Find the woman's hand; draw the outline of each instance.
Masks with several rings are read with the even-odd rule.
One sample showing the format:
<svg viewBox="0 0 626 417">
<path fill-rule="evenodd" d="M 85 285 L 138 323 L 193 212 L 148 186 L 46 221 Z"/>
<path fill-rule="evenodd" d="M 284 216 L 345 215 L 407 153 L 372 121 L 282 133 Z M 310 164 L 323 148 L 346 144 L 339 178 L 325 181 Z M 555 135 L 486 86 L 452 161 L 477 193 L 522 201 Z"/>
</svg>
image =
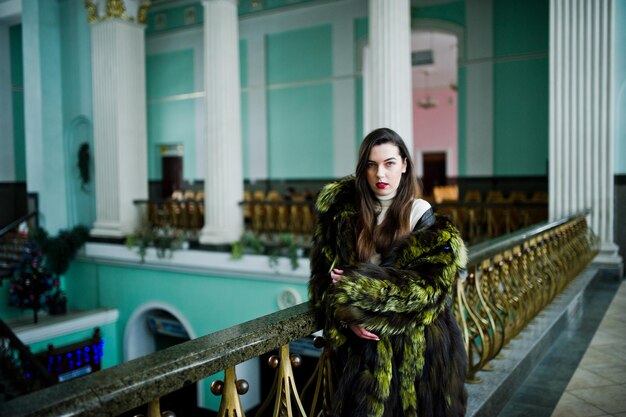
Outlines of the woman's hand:
<svg viewBox="0 0 626 417">
<path fill-rule="evenodd" d="M 335 268 L 330 272 L 330 276 L 333 284 L 336 284 L 343 276 L 344 271 L 336 268 Z"/>
<path fill-rule="evenodd" d="M 378 341 L 379 337 L 375 334 L 361 327 L 353 324 L 349 326 L 353 332 L 359 337 L 363 339 Z M 335 268 L 330 272 L 330 276 L 333 284 L 335 284 L 343 278 L 344 271 L 336 268 Z"/>
<path fill-rule="evenodd" d="M 363 339 L 378 341 L 380 339 L 379 338 L 376 334 L 372 333 L 365 329 L 359 326 L 352 324 L 351 323 L 350 327 L 353 332 L 359 337 Z"/>
</svg>

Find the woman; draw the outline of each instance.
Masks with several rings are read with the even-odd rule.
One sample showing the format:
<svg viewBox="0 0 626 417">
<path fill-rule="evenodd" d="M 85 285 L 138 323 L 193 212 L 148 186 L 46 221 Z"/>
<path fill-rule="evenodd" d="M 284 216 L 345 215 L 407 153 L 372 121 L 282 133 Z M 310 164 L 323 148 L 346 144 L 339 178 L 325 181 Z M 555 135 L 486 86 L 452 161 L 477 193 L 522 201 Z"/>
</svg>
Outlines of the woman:
<svg viewBox="0 0 626 417">
<path fill-rule="evenodd" d="M 325 320 L 324 333 L 332 351 L 335 390 L 331 407 L 333 416 L 370 417 L 427 417 L 464 416 L 466 407 L 466 392 L 464 386 L 467 359 L 461 336 L 451 310 L 451 297 L 458 270 L 466 266 L 466 250 L 458 231 L 449 221 L 435 215 L 427 202 L 418 198 L 419 190 L 413 165 L 406 146 L 398 134 L 389 129 L 382 128 L 369 133 L 360 148 L 356 174 L 325 186 L 317 198 L 318 223 L 314 235 L 311 256 L 310 303 L 321 310 Z"/>
</svg>

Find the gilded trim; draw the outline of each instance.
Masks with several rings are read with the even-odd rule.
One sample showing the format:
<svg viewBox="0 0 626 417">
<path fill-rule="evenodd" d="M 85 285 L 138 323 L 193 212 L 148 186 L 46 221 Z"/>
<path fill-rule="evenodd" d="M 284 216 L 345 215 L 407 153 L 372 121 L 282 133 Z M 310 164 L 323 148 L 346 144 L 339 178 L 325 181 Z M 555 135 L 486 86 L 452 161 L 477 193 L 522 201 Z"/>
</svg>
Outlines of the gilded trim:
<svg viewBox="0 0 626 417">
<path fill-rule="evenodd" d="M 136 17 L 126 15 L 126 8 L 124 0 L 106 0 L 106 14 L 103 16 L 99 16 L 97 6 L 94 0 L 84 0 L 84 4 L 87 11 L 88 21 L 91 25 L 107 19 L 119 19 L 146 25 L 147 19 L 147 12 L 152 3 L 151 0 L 143 0 L 138 8 Z"/>
</svg>

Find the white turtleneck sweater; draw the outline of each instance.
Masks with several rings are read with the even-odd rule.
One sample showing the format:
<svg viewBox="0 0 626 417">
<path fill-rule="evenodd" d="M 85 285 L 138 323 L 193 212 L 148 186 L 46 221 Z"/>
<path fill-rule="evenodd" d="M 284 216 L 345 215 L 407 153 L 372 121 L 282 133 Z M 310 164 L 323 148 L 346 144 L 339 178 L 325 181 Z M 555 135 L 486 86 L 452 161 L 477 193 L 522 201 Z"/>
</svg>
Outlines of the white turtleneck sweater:
<svg viewBox="0 0 626 417">
<path fill-rule="evenodd" d="M 414 199 L 410 216 L 410 230 L 413 230 L 420 219 L 431 206 L 428 202 L 422 199 L 418 198 Z M 376 196 L 380 204 L 381 210 L 377 218 L 377 225 L 381 224 L 385 218 L 387 211 L 392 203 L 394 198 L 396 195 L 396 190 L 394 192 L 386 196 Z M 372 263 L 379 264 L 380 262 L 380 254 L 375 253 L 370 260 Z"/>
</svg>

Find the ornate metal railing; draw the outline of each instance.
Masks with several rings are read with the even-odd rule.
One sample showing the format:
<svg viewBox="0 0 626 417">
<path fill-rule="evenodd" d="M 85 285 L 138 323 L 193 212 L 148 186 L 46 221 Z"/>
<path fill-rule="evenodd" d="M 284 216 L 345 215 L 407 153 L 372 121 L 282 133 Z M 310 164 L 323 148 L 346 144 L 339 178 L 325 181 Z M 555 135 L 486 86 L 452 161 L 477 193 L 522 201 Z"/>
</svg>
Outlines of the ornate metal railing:
<svg viewBox="0 0 626 417">
<path fill-rule="evenodd" d="M 21 341 L 6 324 L 4 321 L 0 320 L 0 369 L 3 375 L 4 395 L 8 397 L 22 395 L 25 393 L 33 391 L 55 384 L 56 380 L 37 358 Z"/>
<path fill-rule="evenodd" d="M 160 416 L 159 397 L 225 369 L 225 380 L 214 382 L 212 392 L 223 396 L 219 416 L 244 416 L 238 396 L 247 390 L 247 381 L 237 380 L 234 368 L 236 364 L 278 348 L 280 354 L 270 358 L 270 364 L 277 369 L 277 377 L 266 407 L 273 406 L 272 416 L 318 415 L 315 409 L 326 408 L 331 390 L 320 383 L 320 379 L 313 379 L 315 390 L 313 406 L 303 406 L 294 383 L 291 367 L 299 363 L 299 359 L 289 353 L 289 342 L 307 336 L 321 328 L 321 323 L 307 304 L 303 304 L 193 340 L 85 377 L 76 379 L 6 403 L 0 411 L 0 416 L 114 416 L 143 404 L 148 404 L 148 417 Z M 510 236 L 470 248 L 470 259 L 466 275 L 458 282 L 455 301 L 455 312 L 463 333 L 469 358 L 469 380 L 476 381 L 476 371 L 489 367 L 489 363 L 511 339 L 587 265 L 597 251 L 597 241 L 588 229 L 584 215 L 579 215 L 525 229 Z M 317 375 L 328 371 L 322 353 Z"/>
<path fill-rule="evenodd" d="M 579 216 L 531 229 L 499 242 L 490 242 L 472 247 L 465 280 L 458 280 L 455 304 L 455 314 L 463 334 L 469 361 L 468 378 L 470 382 L 477 382 L 476 373 L 485 368 L 516 335 L 588 264 L 598 251 L 598 242 L 587 226 L 585 217 Z"/>
</svg>

